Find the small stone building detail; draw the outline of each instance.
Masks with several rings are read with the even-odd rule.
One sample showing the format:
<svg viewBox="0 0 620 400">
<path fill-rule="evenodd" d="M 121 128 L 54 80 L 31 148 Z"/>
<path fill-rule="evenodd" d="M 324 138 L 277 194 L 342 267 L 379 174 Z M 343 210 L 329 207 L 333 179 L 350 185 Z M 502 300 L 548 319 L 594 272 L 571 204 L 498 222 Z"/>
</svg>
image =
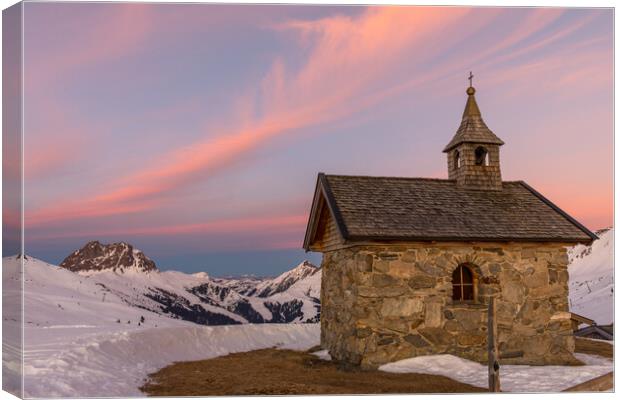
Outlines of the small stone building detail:
<svg viewBox="0 0 620 400">
<path fill-rule="evenodd" d="M 568 305 L 567 247 L 579 243 L 590 243 L 596 236 L 523 181 L 501 181 L 500 148 L 504 143 L 484 123 L 475 98 L 475 89 L 469 86 L 467 102 L 460 126 L 444 150 L 447 155 L 449 179 L 349 176 L 319 174 L 304 243 L 305 250 L 323 252 L 321 342 L 335 360 L 368 368 L 409 357 L 447 353 L 481 362 L 487 359 L 487 305 L 491 296 L 496 298 L 500 353 L 522 353 L 521 357 L 506 359 L 501 362 L 520 364 L 579 364 L 573 355 L 574 341 Z"/>
</svg>

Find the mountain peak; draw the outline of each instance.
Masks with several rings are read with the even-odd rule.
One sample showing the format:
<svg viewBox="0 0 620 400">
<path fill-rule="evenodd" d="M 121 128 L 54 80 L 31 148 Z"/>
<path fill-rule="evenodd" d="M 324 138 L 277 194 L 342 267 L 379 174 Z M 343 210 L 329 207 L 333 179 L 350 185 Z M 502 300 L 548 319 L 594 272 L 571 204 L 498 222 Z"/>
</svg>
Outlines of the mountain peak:
<svg viewBox="0 0 620 400">
<path fill-rule="evenodd" d="M 320 268 L 314 265 L 307 260 L 305 260 L 294 268 L 285 272 L 273 279 L 265 281 L 257 286 L 258 297 L 266 297 L 286 291 L 286 290 L 297 282 L 307 277 L 315 274 Z"/>
<path fill-rule="evenodd" d="M 274 282 L 286 280 L 292 278 L 296 280 L 305 278 L 305 277 L 313 274 L 321 268 L 316 266 L 307 260 L 305 260 L 299 264 L 291 270 L 285 272 L 273 279 Z"/>
<path fill-rule="evenodd" d="M 107 270 L 111 270 L 115 272 L 124 272 L 130 270 L 142 272 L 158 271 L 155 263 L 142 252 L 126 242 L 120 242 L 108 244 L 103 244 L 96 240 L 87 243 L 80 249 L 75 251 L 61 262 L 60 267 L 67 269 L 73 272 L 95 272 Z"/>
<path fill-rule="evenodd" d="M 316 266 L 309 261 L 308 260 L 304 260 L 295 268 L 305 268 L 320 269 L 318 268 L 320 267 Z"/>
</svg>

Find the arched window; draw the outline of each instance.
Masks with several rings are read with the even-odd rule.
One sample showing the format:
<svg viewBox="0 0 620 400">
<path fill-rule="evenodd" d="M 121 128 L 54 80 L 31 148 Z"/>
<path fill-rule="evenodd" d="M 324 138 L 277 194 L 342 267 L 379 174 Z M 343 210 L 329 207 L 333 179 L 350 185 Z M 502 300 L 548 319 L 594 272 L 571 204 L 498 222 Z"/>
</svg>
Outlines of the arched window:
<svg viewBox="0 0 620 400">
<path fill-rule="evenodd" d="M 452 299 L 456 301 L 469 301 L 474 300 L 474 280 L 473 274 L 470 268 L 463 264 L 460 264 L 454 271 L 452 275 L 453 294 Z"/>
<path fill-rule="evenodd" d="M 461 164 L 460 154 L 458 150 L 455 150 L 454 155 L 454 164 L 456 169 L 460 168 Z"/>
<path fill-rule="evenodd" d="M 480 166 L 488 166 L 489 164 L 488 155 L 488 151 L 482 146 L 480 146 L 475 149 L 475 165 Z"/>
</svg>

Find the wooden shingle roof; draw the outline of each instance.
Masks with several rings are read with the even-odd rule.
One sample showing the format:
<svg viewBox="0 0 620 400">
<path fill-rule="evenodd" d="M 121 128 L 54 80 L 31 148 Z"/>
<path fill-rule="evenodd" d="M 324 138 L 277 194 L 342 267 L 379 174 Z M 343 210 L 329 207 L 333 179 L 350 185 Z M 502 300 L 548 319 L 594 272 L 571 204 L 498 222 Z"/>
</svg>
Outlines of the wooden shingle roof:
<svg viewBox="0 0 620 400">
<path fill-rule="evenodd" d="M 455 180 L 415 178 L 327 175 L 319 173 L 315 198 L 303 247 L 308 250 L 313 240 L 317 215 L 316 204 L 319 196 L 323 196 L 342 238 L 347 241 L 499 241 L 588 243 L 597 238 L 593 233 L 522 181 L 504 182 L 502 190 L 495 191 L 475 190 L 458 187 Z"/>
<path fill-rule="evenodd" d="M 475 98 L 475 90 L 472 86 L 467 89 L 468 99 L 463 114 L 461 123 L 456 133 L 449 143 L 445 147 L 443 152 L 448 152 L 455 147 L 462 143 L 473 143 L 503 145 L 505 143 L 489 129 L 483 119 Z"/>
</svg>

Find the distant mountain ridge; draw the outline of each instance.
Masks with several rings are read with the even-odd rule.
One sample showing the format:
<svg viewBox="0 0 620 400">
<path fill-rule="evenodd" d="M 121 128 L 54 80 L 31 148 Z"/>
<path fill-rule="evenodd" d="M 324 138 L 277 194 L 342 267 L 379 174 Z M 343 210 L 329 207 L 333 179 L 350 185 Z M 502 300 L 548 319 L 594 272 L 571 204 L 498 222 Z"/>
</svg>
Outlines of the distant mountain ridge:
<svg viewBox="0 0 620 400">
<path fill-rule="evenodd" d="M 240 280 L 235 280 L 235 286 L 239 288 L 241 294 L 249 296 L 255 296 L 263 298 L 271 296 L 275 294 L 284 292 L 300 280 L 312 275 L 316 272 L 317 267 L 312 264 L 309 261 L 305 260 L 303 262 L 293 269 L 282 274 L 275 278 L 271 279 L 260 280 L 256 282 L 244 277 Z"/>
<path fill-rule="evenodd" d="M 174 271 L 159 271 L 155 263 L 141 251 L 124 242 L 108 244 L 92 241 L 63 260 L 60 267 L 92 282 L 109 296 L 114 296 L 127 305 L 151 311 L 159 314 L 200 324 L 211 325 L 246 323 L 267 323 L 318 322 L 320 317 L 320 282 L 321 270 L 307 261 L 272 279 L 249 277 L 228 279 L 211 277 L 204 272 L 190 274 Z"/>
<path fill-rule="evenodd" d="M 88 301 L 116 301 L 137 311 L 146 310 L 166 318 L 179 319 L 199 324 L 214 325 L 248 323 L 283 323 L 318 322 L 320 317 L 320 300 L 321 269 L 305 261 L 288 271 L 274 278 L 263 279 L 252 276 L 245 276 L 234 278 L 215 278 L 204 272 L 190 274 L 174 271 L 159 271 L 155 263 L 142 252 L 131 245 L 123 242 L 106 245 L 93 241 L 69 255 L 61 264 L 62 273 L 52 266 L 29 256 L 26 270 L 37 271 L 28 284 L 43 287 L 55 294 L 48 302 L 53 303 L 60 293 L 76 290 L 91 297 L 82 299 L 81 305 Z M 600 238 L 589 246 L 579 245 L 569 248 L 569 310 L 593 319 L 600 324 L 613 323 L 613 229 L 609 228 L 597 232 Z"/>
</svg>

